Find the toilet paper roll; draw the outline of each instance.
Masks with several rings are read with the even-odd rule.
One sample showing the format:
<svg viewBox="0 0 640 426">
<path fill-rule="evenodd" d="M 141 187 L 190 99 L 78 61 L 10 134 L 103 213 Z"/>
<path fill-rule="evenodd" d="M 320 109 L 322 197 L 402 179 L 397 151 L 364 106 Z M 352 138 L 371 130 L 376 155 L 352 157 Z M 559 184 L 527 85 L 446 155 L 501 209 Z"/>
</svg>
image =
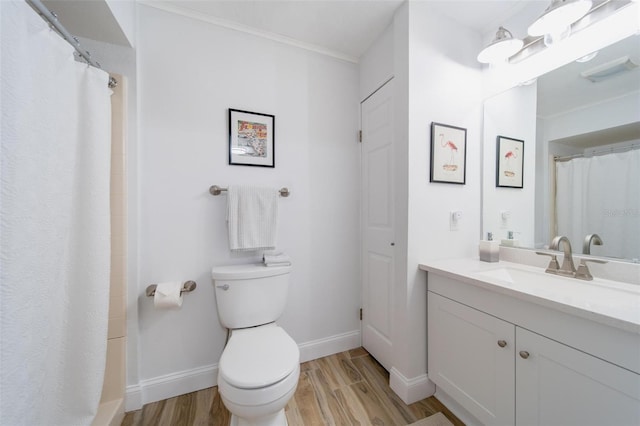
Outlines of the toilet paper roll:
<svg viewBox="0 0 640 426">
<path fill-rule="evenodd" d="M 154 307 L 160 309 L 180 309 L 182 304 L 182 297 L 181 292 L 182 286 L 182 282 L 167 282 L 157 284 L 156 290 L 154 296 Z"/>
</svg>

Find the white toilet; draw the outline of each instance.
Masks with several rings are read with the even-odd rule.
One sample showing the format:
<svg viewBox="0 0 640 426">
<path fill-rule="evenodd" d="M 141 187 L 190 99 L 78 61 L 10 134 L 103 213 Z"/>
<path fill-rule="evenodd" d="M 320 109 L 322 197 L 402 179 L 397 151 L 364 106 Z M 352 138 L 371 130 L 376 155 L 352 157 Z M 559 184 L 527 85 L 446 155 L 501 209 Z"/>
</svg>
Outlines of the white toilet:
<svg viewBox="0 0 640 426">
<path fill-rule="evenodd" d="M 218 387 L 223 403 L 232 414 L 231 426 L 278 426 L 287 425 L 284 408 L 295 392 L 300 372 L 298 345 L 282 328 L 274 323 L 280 316 L 286 304 L 291 266 L 269 267 L 259 264 L 216 267 L 212 269 L 219 318 L 222 325 L 230 330 L 230 337 L 220 359 L 218 373 Z"/>
</svg>

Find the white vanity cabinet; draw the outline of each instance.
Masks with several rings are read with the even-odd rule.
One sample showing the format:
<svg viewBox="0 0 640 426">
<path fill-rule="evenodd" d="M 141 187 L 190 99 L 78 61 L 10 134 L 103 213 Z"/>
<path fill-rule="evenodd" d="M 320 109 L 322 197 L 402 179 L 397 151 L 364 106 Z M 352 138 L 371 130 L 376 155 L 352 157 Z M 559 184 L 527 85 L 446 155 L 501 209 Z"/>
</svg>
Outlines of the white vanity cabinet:
<svg viewBox="0 0 640 426">
<path fill-rule="evenodd" d="M 625 426 L 640 425 L 640 335 L 552 309 L 511 296 L 465 278 L 458 280 L 451 274 L 440 275 L 429 270 L 428 280 L 428 377 L 443 392 L 485 425 L 563 425 L 608 425 Z"/>
<path fill-rule="evenodd" d="M 640 425 L 640 377 L 634 373 L 575 349 L 516 326 L 517 355 L 516 360 L 516 425 L 613 425 L 628 426 Z"/>
<path fill-rule="evenodd" d="M 512 324 L 436 294 L 429 291 L 428 298 L 428 366 L 429 378 L 486 425 L 504 425 L 513 424 L 515 419 L 515 328 Z"/>
</svg>

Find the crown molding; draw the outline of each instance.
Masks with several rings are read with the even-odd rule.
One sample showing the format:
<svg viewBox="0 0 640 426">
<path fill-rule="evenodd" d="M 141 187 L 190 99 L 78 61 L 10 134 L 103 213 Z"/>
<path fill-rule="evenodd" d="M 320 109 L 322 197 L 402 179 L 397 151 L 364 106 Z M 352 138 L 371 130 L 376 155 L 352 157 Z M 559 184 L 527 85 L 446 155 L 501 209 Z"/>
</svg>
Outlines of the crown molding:
<svg viewBox="0 0 640 426">
<path fill-rule="evenodd" d="M 260 37 L 320 54 L 356 64 L 359 63 L 359 58 L 313 44 L 304 42 L 288 37 L 267 31 L 265 31 L 241 24 L 216 17 L 171 3 L 148 0 L 138 0 L 138 4 L 150 7 L 215 25 L 237 31 Z"/>
</svg>

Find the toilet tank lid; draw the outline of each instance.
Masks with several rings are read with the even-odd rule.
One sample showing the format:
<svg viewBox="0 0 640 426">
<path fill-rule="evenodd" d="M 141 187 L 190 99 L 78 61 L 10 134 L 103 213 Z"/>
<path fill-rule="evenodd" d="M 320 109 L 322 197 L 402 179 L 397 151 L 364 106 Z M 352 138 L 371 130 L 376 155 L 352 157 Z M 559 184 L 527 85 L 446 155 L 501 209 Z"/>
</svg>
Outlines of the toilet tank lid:
<svg viewBox="0 0 640 426">
<path fill-rule="evenodd" d="M 292 265 L 282 266 L 270 266 L 268 267 L 263 264 L 244 264 L 240 265 L 214 266 L 212 269 L 212 278 L 215 280 L 235 280 L 255 278 L 259 278 L 282 275 L 288 273 L 292 270 Z"/>
</svg>

